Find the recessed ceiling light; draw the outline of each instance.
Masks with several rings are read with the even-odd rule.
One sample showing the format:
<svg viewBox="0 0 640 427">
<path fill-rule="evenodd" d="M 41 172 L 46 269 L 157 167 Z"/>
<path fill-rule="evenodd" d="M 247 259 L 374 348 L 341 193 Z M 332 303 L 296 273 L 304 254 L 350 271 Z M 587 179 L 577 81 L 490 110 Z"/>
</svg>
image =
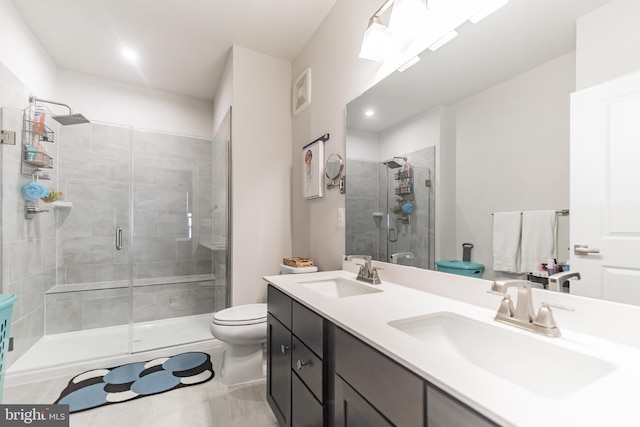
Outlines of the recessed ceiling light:
<svg viewBox="0 0 640 427">
<path fill-rule="evenodd" d="M 123 48 L 121 52 L 123 57 L 128 60 L 128 61 L 133 62 L 137 61 L 138 57 L 138 53 L 133 50 L 129 48 Z"/>
<path fill-rule="evenodd" d="M 374 115 L 376 113 L 372 110 L 366 110 L 364 114 L 366 115 L 364 116 L 370 117 Z"/>
</svg>

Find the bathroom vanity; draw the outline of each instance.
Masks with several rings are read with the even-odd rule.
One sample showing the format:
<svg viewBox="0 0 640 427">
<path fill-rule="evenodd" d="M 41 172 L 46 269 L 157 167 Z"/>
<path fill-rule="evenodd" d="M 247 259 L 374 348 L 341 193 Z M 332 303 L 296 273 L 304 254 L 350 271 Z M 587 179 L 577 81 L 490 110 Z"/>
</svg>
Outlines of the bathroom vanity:
<svg viewBox="0 0 640 427">
<path fill-rule="evenodd" d="M 581 331 L 582 310 L 592 310 L 591 304 L 610 304 L 603 301 L 552 295 L 550 302 L 575 306 L 576 311 L 556 315 L 563 336 L 557 338 L 546 337 L 493 321 L 500 299 L 487 293 L 493 282 L 383 263 L 382 285 L 370 285 L 355 280 L 356 275 L 346 262 L 343 270 L 297 275 L 264 277 L 268 284 L 268 400 L 281 426 L 316 425 L 497 426 L 640 425 L 640 413 L 632 399 L 640 377 L 636 361 L 640 359 L 640 347 L 607 335 L 605 328 L 588 335 Z M 536 308 L 541 296 L 550 296 L 544 292 L 533 295 Z"/>
</svg>

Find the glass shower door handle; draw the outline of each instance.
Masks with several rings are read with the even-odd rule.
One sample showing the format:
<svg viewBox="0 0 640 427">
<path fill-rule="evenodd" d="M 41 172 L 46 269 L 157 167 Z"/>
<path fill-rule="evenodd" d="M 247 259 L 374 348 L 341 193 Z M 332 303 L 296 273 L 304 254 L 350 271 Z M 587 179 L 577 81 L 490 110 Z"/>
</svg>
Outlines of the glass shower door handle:
<svg viewBox="0 0 640 427">
<path fill-rule="evenodd" d="M 397 242 L 397 230 L 394 228 L 390 228 L 388 231 L 388 241 L 391 242 Z"/>
<path fill-rule="evenodd" d="M 122 228 L 120 227 L 116 227 L 115 246 L 117 251 L 118 250 L 122 250 L 122 241 L 123 243 L 122 236 L 123 238 L 122 232 Z"/>
</svg>

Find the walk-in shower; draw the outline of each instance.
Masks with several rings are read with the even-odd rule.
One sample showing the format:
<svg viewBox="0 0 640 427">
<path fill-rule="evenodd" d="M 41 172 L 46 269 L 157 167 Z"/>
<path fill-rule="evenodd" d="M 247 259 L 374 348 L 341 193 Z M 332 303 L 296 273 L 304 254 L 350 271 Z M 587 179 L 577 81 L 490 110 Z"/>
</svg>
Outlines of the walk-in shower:
<svg viewBox="0 0 640 427">
<path fill-rule="evenodd" d="M 29 102 L 62 105 L 69 109 L 69 115 L 47 116 L 48 140 L 41 140 L 52 160 L 50 164 L 43 165 L 26 162 L 21 145 L 2 146 L 2 196 L 3 292 L 19 295 L 12 326 L 13 350 L 8 355 L 7 379 L 29 373 L 85 363 L 91 360 L 129 356 L 145 352 L 212 340 L 209 325 L 212 312 L 226 307 L 229 301 L 228 210 L 228 138 L 207 139 L 94 122 L 74 113 L 65 104 L 33 98 Z M 32 202 L 43 208 L 44 212 L 26 219 L 17 208 L 26 203 L 17 189 L 33 179 L 64 195 L 62 200 L 46 203 L 42 200 Z M 2 107 L 2 126 L 28 138 L 40 138 L 23 131 L 23 110 Z"/>
</svg>

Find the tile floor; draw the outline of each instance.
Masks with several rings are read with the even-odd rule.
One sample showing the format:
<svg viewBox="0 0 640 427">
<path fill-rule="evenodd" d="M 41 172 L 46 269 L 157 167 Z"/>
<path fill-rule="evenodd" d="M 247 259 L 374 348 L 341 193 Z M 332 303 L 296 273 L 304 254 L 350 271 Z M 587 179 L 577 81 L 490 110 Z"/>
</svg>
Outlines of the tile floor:
<svg viewBox="0 0 640 427">
<path fill-rule="evenodd" d="M 216 378 L 206 383 L 183 388 L 152 396 L 137 399 L 127 402 L 109 405 L 70 415 L 70 427 L 212 427 L 273 427 L 278 425 L 266 401 L 266 381 L 262 380 L 233 386 L 222 385 L 219 380 L 220 366 L 222 351 L 219 347 L 208 351 L 211 355 Z M 4 388 L 2 404 L 18 403 L 45 404 L 53 402 L 74 375 Z"/>
</svg>

